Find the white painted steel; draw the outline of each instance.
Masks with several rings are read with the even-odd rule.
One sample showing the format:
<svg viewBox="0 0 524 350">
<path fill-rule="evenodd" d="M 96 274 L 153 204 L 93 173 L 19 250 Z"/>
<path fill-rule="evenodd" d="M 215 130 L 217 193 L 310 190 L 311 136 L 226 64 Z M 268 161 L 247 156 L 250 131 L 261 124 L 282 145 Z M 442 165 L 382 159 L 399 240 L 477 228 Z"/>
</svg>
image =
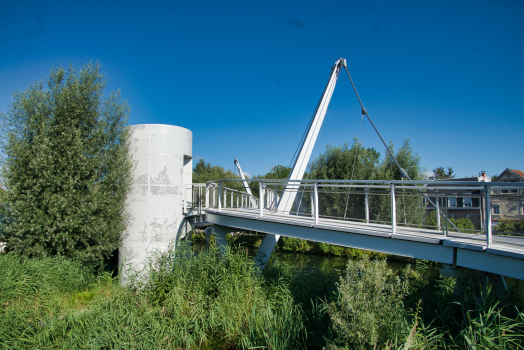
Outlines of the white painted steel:
<svg viewBox="0 0 524 350">
<path fill-rule="evenodd" d="M 436 199 L 436 213 L 437 227 L 439 231 L 441 230 L 440 213 L 440 199 L 438 196 Z"/>
<path fill-rule="evenodd" d="M 256 208 L 256 219 L 261 221 L 276 220 L 272 215 L 280 215 L 279 222 L 289 225 L 307 226 L 312 224 L 321 228 L 325 227 L 325 218 L 321 218 L 320 212 L 316 207 L 315 202 L 321 203 L 313 195 L 312 202 L 312 213 L 318 212 L 318 220 L 308 223 L 305 215 L 293 216 L 273 211 L 269 204 L 273 202 L 264 200 L 264 194 L 268 184 L 283 186 L 289 182 L 299 183 L 302 190 L 309 187 L 314 195 L 316 183 L 317 189 L 317 197 L 320 193 L 319 187 L 325 187 L 328 193 L 330 188 L 344 188 L 348 190 L 357 185 L 363 188 L 367 196 L 378 194 L 370 191 L 379 187 L 383 194 L 391 196 L 391 219 L 389 223 L 370 218 L 369 199 L 365 203 L 366 220 L 361 220 L 368 226 L 360 233 L 373 235 L 380 231 L 380 235 L 384 235 L 384 228 L 388 231 L 387 235 L 397 239 L 421 241 L 432 243 L 435 239 L 440 240 L 446 246 L 464 249 L 484 251 L 490 249 L 498 255 L 511 254 L 521 256 L 524 261 L 524 238 L 517 233 L 510 235 L 493 235 L 491 229 L 490 196 L 491 188 L 497 186 L 493 183 L 484 183 L 482 192 L 478 194 L 483 205 L 484 231 L 478 231 L 471 233 L 449 231 L 447 219 L 444 227 L 434 229 L 420 228 L 420 223 L 401 223 L 398 227 L 396 220 L 396 206 L 395 193 L 397 189 L 411 188 L 418 184 L 417 188 L 425 192 L 429 187 L 433 188 L 429 196 L 442 196 L 445 205 L 441 214 L 444 218 L 448 217 L 447 194 L 434 192 L 438 189 L 427 185 L 434 185 L 434 181 L 393 181 L 331 180 L 272 180 L 268 181 L 255 179 L 247 181 L 258 183 L 262 198 L 256 199 L 257 207 L 248 206 L 244 209 Z M 262 231 L 267 233 L 259 251 L 268 258 L 280 236 L 277 233 Z M 465 193 L 466 195 L 478 186 L 472 186 L 474 182 L 461 182 L 461 184 L 452 186 L 459 193 Z M 511 190 L 523 191 L 524 183 L 509 183 L 504 186 Z M 247 216 L 251 215 L 240 211 L 232 215 Z M 241 180 L 217 180 L 213 182 L 234 181 Z M 512 200 L 516 199 L 522 201 L 518 196 L 511 196 Z M 384 192 L 384 188 L 389 188 L 390 193 Z M 337 217 L 333 217 L 328 220 L 337 221 Z M 222 215 L 231 215 L 231 213 L 226 213 Z"/>
<path fill-rule="evenodd" d="M 319 209 L 318 190 L 318 183 L 314 183 L 314 195 L 312 203 L 314 203 L 314 216 L 315 224 L 318 224 L 319 222 Z"/>
<path fill-rule="evenodd" d="M 319 133 L 328 107 L 338 78 L 341 67 L 346 65 L 346 59 L 340 58 L 332 68 L 329 80 L 321 98 L 318 104 L 311 123 L 296 159 L 289 176 L 289 180 L 300 180 L 302 179 L 315 145 Z M 290 213 L 300 187 L 298 183 L 288 182 L 281 196 L 276 211 Z M 264 267 L 266 264 L 280 236 L 276 235 L 267 234 L 259 248 L 259 252 L 264 251 L 264 256 L 257 253 L 257 257 Z M 297 204 L 297 212 L 300 206 Z M 262 197 L 258 199 L 262 202 Z"/>
<path fill-rule="evenodd" d="M 237 167 L 238 170 L 244 187 L 246 191 L 249 195 L 249 200 L 252 207 L 256 206 L 255 205 L 253 196 L 250 188 L 247 182 L 246 180 L 245 182 L 245 177 L 242 170 L 239 162 L 237 158 L 235 158 L 234 162 Z"/>
<path fill-rule="evenodd" d="M 492 244 L 492 227 L 491 220 L 492 222 L 491 213 L 491 206 L 490 193 L 490 189 L 488 185 L 485 185 L 484 188 L 486 204 L 486 211 L 485 215 L 486 221 L 485 228 L 486 226 L 486 237 L 487 245 L 489 248 Z"/>
<path fill-rule="evenodd" d="M 263 216 L 264 204 L 264 192 L 263 181 L 259 182 L 259 216 L 261 217 Z"/>
<path fill-rule="evenodd" d="M 367 188 L 365 188 L 365 215 L 366 223 L 369 223 L 369 189 Z"/>
<path fill-rule="evenodd" d="M 136 166 L 133 170 L 133 185 L 127 199 L 127 206 L 130 213 L 130 221 L 123 236 L 122 246 L 119 250 L 119 264 L 125 263 L 127 268 L 142 269 L 148 253 L 155 251 L 166 251 L 171 244 L 176 244 L 177 236 L 185 225 L 183 221 L 183 203 L 186 198 L 192 198 L 186 193 L 192 182 L 192 132 L 185 128 L 169 125 L 149 124 L 131 125 L 130 148 L 130 155 Z M 124 267 L 122 278 L 123 284 L 128 276 Z"/>
<path fill-rule="evenodd" d="M 396 207 L 395 192 L 395 188 L 394 184 L 390 184 L 391 204 L 391 226 L 392 234 L 395 234 L 396 232 Z"/>
<path fill-rule="evenodd" d="M 219 186 L 218 203 L 218 211 L 221 211 L 222 205 L 222 182 L 219 182 Z"/>
<path fill-rule="evenodd" d="M 329 80 L 318 105 L 313 118 L 294 164 L 289 176 L 289 180 L 300 180 L 302 179 L 312 153 L 328 107 L 338 78 L 341 67 L 345 64 L 345 59 L 340 59 L 336 62 L 331 71 Z M 299 187 L 299 183 L 289 182 L 288 183 L 279 201 L 278 208 L 278 212 L 289 212 L 293 206 Z"/>
</svg>

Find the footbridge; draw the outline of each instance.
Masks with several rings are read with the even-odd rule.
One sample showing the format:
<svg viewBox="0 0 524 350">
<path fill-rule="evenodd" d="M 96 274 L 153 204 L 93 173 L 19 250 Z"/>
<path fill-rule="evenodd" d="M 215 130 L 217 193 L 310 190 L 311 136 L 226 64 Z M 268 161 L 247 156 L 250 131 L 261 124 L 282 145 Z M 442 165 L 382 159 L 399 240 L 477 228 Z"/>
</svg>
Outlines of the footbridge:
<svg viewBox="0 0 524 350">
<path fill-rule="evenodd" d="M 492 225 L 492 202 L 502 203 L 506 207 L 520 207 L 524 201 L 524 183 L 470 182 L 448 181 L 415 181 L 283 180 L 249 180 L 253 195 L 245 193 L 243 180 L 231 179 L 214 181 L 193 186 L 192 208 L 205 215 L 205 221 L 213 226 L 214 233 L 225 242 L 225 234 L 232 231 L 248 230 L 266 233 L 266 238 L 260 248 L 262 254 L 268 258 L 279 236 L 291 237 L 353 248 L 369 250 L 442 263 L 445 269 L 443 273 L 458 278 L 467 268 L 524 280 L 524 234 L 517 232 L 499 232 Z M 282 199 L 282 195 L 292 187 L 295 199 L 290 210 L 279 210 L 278 204 Z M 477 227 L 461 227 L 453 217 L 464 216 L 463 211 Z M 257 196 L 256 201 L 252 201 L 249 196 Z"/>
<path fill-rule="evenodd" d="M 347 61 L 340 57 L 331 68 L 329 79 L 290 164 L 291 169 L 287 180 L 245 179 L 237 159 L 235 163 L 239 171 L 240 179 L 211 180 L 205 184 L 194 184 L 189 192 L 193 198 L 187 200 L 187 213 L 205 215 L 206 223 L 214 225 L 206 231 L 213 231 L 221 244 L 225 244 L 225 234 L 232 231 L 247 230 L 267 233 L 256 255 L 264 267 L 281 235 L 291 237 L 439 262 L 444 265 L 443 274 L 457 277 L 474 271 L 524 279 L 524 234 L 519 232 L 498 232 L 492 226 L 492 204 L 496 203 L 498 209 L 513 213 L 518 212 L 518 218 L 522 218 L 524 183 L 492 182 L 488 177 L 480 176 L 477 181 L 412 181 L 382 137 L 363 104 L 347 68 Z M 361 107 L 361 124 L 366 117 L 397 167 L 401 178 L 407 181 L 369 180 L 353 180 L 353 171 L 350 180 L 330 180 L 308 179 L 311 172 L 310 162 L 340 71 L 346 72 Z M 352 164 L 355 170 L 356 156 Z"/>
</svg>

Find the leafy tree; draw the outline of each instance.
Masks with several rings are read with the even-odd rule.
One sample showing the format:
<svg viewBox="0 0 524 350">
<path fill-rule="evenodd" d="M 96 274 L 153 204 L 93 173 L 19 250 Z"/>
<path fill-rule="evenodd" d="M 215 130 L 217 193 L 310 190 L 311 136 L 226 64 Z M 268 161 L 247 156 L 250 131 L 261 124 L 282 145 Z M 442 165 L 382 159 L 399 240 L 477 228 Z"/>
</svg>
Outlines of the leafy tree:
<svg viewBox="0 0 524 350">
<path fill-rule="evenodd" d="M 393 159 L 388 155 L 381 160 L 380 153 L 373 148 L 365 148 L 355 139 L 350 149 L 347 144 L 337 147 L 327 146 L 326 151 L 313 161 L 309 178 L 314 179 L 327 179 L 340 180 L 344 179 L 363 180 L 402 180 L 401 173 Z M 350 191 L 322 186 L 323 193 L 319 194 L 319 203 L 320 215 L 358 219 L 364 220 L 365 195 L 362 190 L 356 189 Z M 397 192 L 396 202 L 397 208 L 397 221 L 407 223 L 418 224 L 422 222 L 424 212 L 421 196 L 417 193 L 407 192 Z M 395 154 L 394 147 L 391 143 L 390 148 L 401 166 L 413 180 L 423 179 L 421 171 L 420 158 L 412 149 L 409 139 L 405 139 L 400 149 Z M 380 221 L 391 221 L 391 201 L 389 195 L 389 190 L 374 189 L 369 192 L 370 219 Z M 303 201 L 307 204 L 309 199 L 305 195 Z"/>
<path fill-rule="evenodd" d="M 4 155 L 2 171 L 7 191 L 8 221 L 4 231 L 7 249 L 26 255 L 40 257 L 52 255 L 60 255 L 85 261 L 99 261 L 110 256 L 118 247 L 128 218 L 125 208 L 125 198 L 132 181 L 132 163 L 128 156 L 130 130 L 126 126 L 129 110 L 127 103 L 121 100 L 120 92 L 113 92 L 105 99 L 103 92 L 107 82 L 98 62 L 87 64 L 79 70 L 70 65 L 68 69 L 54 68 L 46 80 L 48 89 L 44 89 L 44 81 L 35 82 L 23 92 L 16 92 L 7 114 L 0 114 Z"/>
<path fill-rule="evenodd" d="M 310 172 L 307 176 L 311 179 L 336 180 L 373 180 L 378 176 L 377 171 L 380 160 L 380 153 L 373 148 L 364 148 L 361 143 L 354 140 L 350 148 L 347 143 L 341 146 L 335 147 L 327 145 L 325 153 L 319 155 L 312 163 Z M 322 187 L 323 192 L 319 197 L 319 207 L 320 215 L 335 217 L 343 217 L 364 219 L 364 205 L 365 197 L 362 191 L 359 190 L 348 192 L 339 188 L 328 188 Z M 309 205 L 309 196 L 304 196 L 303 201 L 305 205 Z"/>
<path fill-rule="evenodd" d="M 5 224 L 7 208 L 7 192 L 3 187 L 1 183 L 0 184 L 0 243 L 2 240 L 3 228 Z"/>
<path fill-rule="evenodd" d="M 254 178 L 273 179 L 288 179 L 291 171 L 291 168 L 286 166 L 281 165 L 277 165 L 272 168 L 270 172 L 265 175 L 256 177 Z"/>
<path fill-rule="evenodd" d="M 420 193 L 415 190 L 396 190 L 396 219 L 398 223 L 411 224 L 422 224 L 424 213 L 423 199 Z M 420 164 L 420 156 L 414 152 L 409 139 L 404 139 L 402 145 L 395 154 L 394 150 L 394 146 L 391 142 L 389 147 L 400 165 L 407 173 L 411 180 L 422 180 L 424 177 L 422 173 L 422 168 Z M 376 195 L 370 196 L 370 217 L 375 220 L 389 222 L 391 219 L 391 202 L 389 197 L 380 194 L 386 191 L 378 189 L 374 191 Z M 376 171 L 376 179 L 391 180 L 405 180 L 402 175 L 397 165 L 389 155 L 386 155 Z"/>
<path fill-rule="evenodd" d="M 447 171 L 444 170 L 444 167 L 436 167 L 433 171 L 434 175 L 429 177 L 429 179 L 435 180 L 442 179 L 451 179 L 456 177 L 453 173 L 454 172 L 452 167 L 447 167 Z"/>
<path fill-rule="evenodd" d="M 193 170 L 193 183 L 204 183 L 208 181 L 214 180 L 225 179 L 236 179 L 240 178 L 239 175 L 235 174 L 230 170 L 225 170 L 220 166 L 211 166 L 210 162 L 206 163 L 202 158 L 196 164 Z M 239 183 L 229 182 L 225 182 L 223 186 L 230 187 L 236 187 L 241 186 Z"/>
<path fill-rule="evenodd" d="M 288 179 L 292 168 L 286 166 L 280 165 L 275 165 L 271 170 L 271 171 L 264 175 L 257 175 L 253 176 L 253 179 Z M 251 182 L 249 185 L 251 190 L 253 194 L 257 197 L 259 196 L 259 186 L 258 182 Z"/>
</svg>

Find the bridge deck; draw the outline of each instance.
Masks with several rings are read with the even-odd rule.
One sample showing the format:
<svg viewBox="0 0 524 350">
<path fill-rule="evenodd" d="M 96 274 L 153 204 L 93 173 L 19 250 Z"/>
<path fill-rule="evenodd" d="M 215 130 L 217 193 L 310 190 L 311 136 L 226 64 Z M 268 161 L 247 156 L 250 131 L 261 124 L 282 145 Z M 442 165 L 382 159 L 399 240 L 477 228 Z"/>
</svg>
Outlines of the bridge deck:
<svg viewBox="0 0 524 350">
<path fill-rule="evenodd" d="M 224 208 L 220 211 L 208 208 L 206 212 L 218 215 L 271 222 L 288 225 L 322 229 L 332 231 L 352 233 L 401 240 L 440 245 L 496 254 L 524 260 L 524 236 L 513 236 L 493 235 L 493 244 L 487 246 L 485 234 L 480 234 L 457 232 L 448 232 L 447 236 L 441 231 L 413 227 L 397 226 L 393 235 L 391 225 L 324 218 L 320 218 L 316 225 L 313 217 L 292 215 L 265 210 L 261 218 L 258 209 L 242 208 Z M 320 236 L 318 241 L 322 241 Z"/>
</svg>

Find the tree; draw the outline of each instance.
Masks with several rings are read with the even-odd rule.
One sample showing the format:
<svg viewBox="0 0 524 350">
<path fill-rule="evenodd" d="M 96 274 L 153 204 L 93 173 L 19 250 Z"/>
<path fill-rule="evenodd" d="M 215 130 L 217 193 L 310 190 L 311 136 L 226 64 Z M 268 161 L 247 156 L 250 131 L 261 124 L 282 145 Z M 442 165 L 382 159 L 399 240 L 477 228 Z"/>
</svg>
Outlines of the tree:
<svg viewBox="0 0 524 350">
<path fill-rule="evenodd" d="M 128 155 L 130 130 L 126 127 L 129 110 L 127 103 L 121 100 L 120 92 L 111 92 L 106 99 L 103 93 L 107 81 L 100 69 L 100 64 L 91 62 L 77 71 L 71 64 L 67 70 L 61 67 L 53 69 L 46 81 L 48 89 L 44 89 L 44 81 L 35 82 L 24 91 L 15 93 L 13 101 L 6 115 L 0 113 L 4 156 L 2 170 L 7 196 L 8 221 L 4 231 L 4 237 L 9 251 L 15 251 L 25 255 L 39 257 L 51 255 L 61 255 L 87 262 L 100 260 L 109 257 L 119 246 L 128 218 L 125 208 L 125 199 L 132 182 L 132 163 Z"/>
<path fill-rule="evenodd" d="M 288 179 L 289 175 L 291 171 L 291 168 L 286 166 L 281 165 L 277 165 L 272 168 L 270 172 L 265 175 L 261 176 L 255 176 L 255 178 L 272 179 Z"/>
<path fill-rule="evenodd" d="M 429 179 L 435 180 L 442 179 L 451 179 L 456 177 L 453 173 L 454 172 L 452 167 L 447 167 L 447 173 L 444 169 L 444 167 L 436 167 L 433 171 L 434 175 L 429 177 Z"/>
<path fill-rule="evenodd" d="M 361 143 L 354 140 L 350 148 L 347 142 L 341 146 L 335 147 L 327 145 L 325 153 L 321 154 L 312 162 L 310 172 L 307 177 L 311 179 L 336 180 L 372 180 L 376 178 L 376 171 L 380 161 L 380 153 L 373 148 L 364 148 Z M 323 193 L 319 195 L 319 199 L 320 215 L 336 217 L 365 219 L 364 205 L 365 197 L 363 192 L 358 190 L 348 192 L 339 188 L 330 188 L 322 187 Z M 307 207 L 310 200 L 309 196 L 304 196 L 302 201 Z"/>
<path fill-rule="evenodd" d="M 225 179 L 238 179 L 239 175 L 235 174 L 230 170 L 225 170 L 220 166 L 211 166 L 210 162 L 206 163 L 202 158 L 195 165 L 193 172 L 193 183 L 204 183 L 208 181 L 214 180 Z M 240 185 L 233 182 L 227 182 L 223 185 L 228 187 L 233 186 L 238 186 Z"/>
<path fill-rule="evenodd" d="M 386 156 L 381 160 L 380 153 L 373 148 L 365 148 L 355 139 L 350 149 L 347 143 L 342 146 L 334 147 L 328 145 L 325 152 L 312 162 L 309 179 L 355 180 L 402 180 L 401 171 L 386 151 Z M 322 192 L 319 196 L 320 215 L 331 217 L 340 217 L 365 220 L 365 192 L 359 189 L 343 190 L 334 187 L 322 186 Z M 421 196 L 417 193 L 397 192 L 397 222 L 421 224 L 424 212 Z M 394 146 L 390 143 L 390 149 L 401 166 L 408 174 L 412 180 L 422 179 L 420 158 L 412 149 L 409 139 L 405 139 L 400 149 L 395 154 Z M 379 189 L 374 189 L 369 192 L 369 201 L 370 219 L 378 221 L 391 221 L 391 201 L 387 190 Z M 303 201 L 308 206 L 308 196 L 304 196 Z"/>
</svg>

